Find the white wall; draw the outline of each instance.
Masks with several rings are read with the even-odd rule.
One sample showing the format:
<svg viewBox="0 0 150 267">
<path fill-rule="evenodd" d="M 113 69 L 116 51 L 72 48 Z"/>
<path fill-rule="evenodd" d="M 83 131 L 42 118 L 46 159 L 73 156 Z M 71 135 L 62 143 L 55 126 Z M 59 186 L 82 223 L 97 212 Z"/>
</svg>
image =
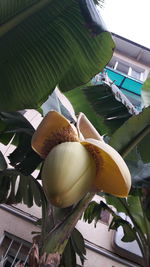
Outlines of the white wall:
<svg viewBox="0 0 150 267">
<path fill-rule="evenodd" d="M 128 57 L 118 52 L 114 52 L 113 57 L 115 57 L 122 60 L 123 61 L 128 62 L 131 66 L 133 65 L 139 67 L 139 68 L 144 70 L 144 74 L 143 81 L 145 81 L 150 71 L 150 68 L 146 65 L 142 64 L 141 62 L 134 59 L 130 57 Z"/>
</svg>

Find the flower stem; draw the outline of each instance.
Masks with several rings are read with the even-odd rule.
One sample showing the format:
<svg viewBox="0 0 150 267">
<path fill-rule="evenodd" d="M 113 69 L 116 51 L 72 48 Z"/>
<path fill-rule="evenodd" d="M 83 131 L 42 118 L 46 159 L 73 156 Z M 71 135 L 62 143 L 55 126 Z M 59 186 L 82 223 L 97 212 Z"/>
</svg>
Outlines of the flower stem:
<svg viewBox="0 0 150 267">
<path fill-rule="evenodd" d="M 94 196 L 94 194 L 92 193 L 88 193 L 75 207 L 69 215 L 62 222 L 49 232 L 45 241 L 45 246 L 44 244 L 43 252 L 50 253 L 54 253 L 56 252 L 62 254 L 62 253 L 73 230 L 78 221 L 82 215 L 82 214 Z"/>
</svg>

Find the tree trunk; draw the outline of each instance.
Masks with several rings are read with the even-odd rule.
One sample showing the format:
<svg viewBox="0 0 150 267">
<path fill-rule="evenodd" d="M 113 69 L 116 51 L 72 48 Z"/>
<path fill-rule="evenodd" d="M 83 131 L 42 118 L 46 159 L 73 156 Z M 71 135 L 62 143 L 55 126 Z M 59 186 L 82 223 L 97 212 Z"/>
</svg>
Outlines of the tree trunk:
<svg viewBox="0 0 150 267">
<path fill-rule="evenodd" d="M 57 253 L 49 254 L 47 256 L 45 252 L 40 258 L 39 253 L 39 249 L 38 245 L 34 243 L 31 250 L 29 257 L 29 267 L 58 267 L 60 263 L 60 255 Z"/>
</svg>

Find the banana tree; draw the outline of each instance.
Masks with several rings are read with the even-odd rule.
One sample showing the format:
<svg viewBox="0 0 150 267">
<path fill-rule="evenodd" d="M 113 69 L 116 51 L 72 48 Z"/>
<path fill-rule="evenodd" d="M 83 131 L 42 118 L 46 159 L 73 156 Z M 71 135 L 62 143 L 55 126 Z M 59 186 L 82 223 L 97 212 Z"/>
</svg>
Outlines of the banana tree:
<svg viewBox="0 0 150 267">
<path fill-rule="evenodd" d="M 96 178 L 92 187 L 92 191 L 103 189 L 105 192 L 123 196 L 127 195 L 127 191 L 130 186 L 128 178 L 124 180 L 121 179 L 126 173 L 124 164 L 120 156 L 113 151 L 112 154 L 110 148 L 105 150 L 103 146 L 103 139 L 93 127 L 86 117 L 82 114 L 77 118 L 67 99 L 59 93 L 55 108 L 63 113 L 67 117 L 68 121 L 58 113 L 52 112 L 52 117 L 50 126 L 46 117 L 41 125 L 36 131 L 30 123 L 18 112 L 9 113 L 5 112 L 1 112 L 1 142 L 7 142 L 15 134 L 13 142 L 17 147 L 9 157 L 10 163 L 14 169 L 7 169 L 7 163 L 1 153 L 1 203 L 11 204 L 23 202 L 30 207 L 33 205 L 33 201 L 40 207 L 42 207 L 42 219 L 39 223 L 41 227 L 41 233 L 37 233 L 34 238 L 32 252 L 30 256 L 30 264 L 33 266 L 40 266 L 40 264 L 47 264 L 54 261 L 56 267 L 60 262 L 65 265 L 69 254 L 70 262 L 70 266 L 74 266 L 76 261 L 76 252 L 80 257 L 82 263 L 85 257 L 84 241 L 80 233 L 74 228 L 77 222 L 88 205 L 95 193 L 84 194 L 90 189 L 84 187 L 84 183 L 80 185 L 81 191 L 77 198 L 72 200 L 72 191 L 70 203 L 66 206 L 66 202 L 67 197 L 58 198 L 51 192 L 46 192 L 48 187 L 47 178 L 43 184 L 43 188 L 37 180 L 41 180 L 43 170 L 47 172 L 48 167 L 42 168 L 36 180 L 31 175 L 34 169 L 43 162 L 48 162 L 47 154 L 52 148 L 52 144 L 57 147 L 58 143 L 69 141 L 71 136 L 71 141 L 75 142 L 79 142 L 79 138 L 83 139 L 81 142 L 87 149 L 90 153 L 94 154 L 98 165 L 98 160 L 97 153 L 99 148 L 105 158 L 107 152 L 115 160 L 115 164 L 106 159 L 106 170 L 110 162 L 114 169 L 118 168 L 120 175 L 116 174 L 117 179 L 116 183 L 110 184 L 111 178 L 107 181 L 105 177 L 110 177 L 103 170 L 101 179 Z M 121 153 L 124 151 L 130 152 L 143 138 L 147 136 L 148 131 L 145 131 L 149 123 L 149 107 L 141 113 L 133 116 L 124 123 L 117 131 L 115 131 L 110 140 L 110 144 L 116 148 Z M 119 136 L 128 131 L 128 135 L 122 145 L 122 140 Z M 50 180 L 51 186 L 56 185 L 55 192 L 60 183 L 60 181 L 57 186 L 54 181 Z M 91 137 L 98 141 L 91 142 L 91 140 L 83 141 L 89 137 Z M 145 160 L 149 160 L 144 150 L 143 157 Z M 19 185 L 16 193 L 16 183 L 19 177 Z M 64 137 L 61 133 L 61 126 L 65 134 Z M 58 164 L 57 168 L 59 173 L 63 171 L 63 169 L 60 170 Z M 69 139 L 66 139 L 66 134 L 69 131 Z M 75 128 L 72 124 L 76 125 L 78 130 L 76 133 Z M 71 205 L 76 202 L 81 198 L 78 204 Z M 136 130 L 130 127 L 135 124 Z M 100 148 L 97 147 L 97 142 L 100 142 Z M 28 191 L 24 191 L 24 187 L 28 187 Z M 94 174 L 94 168 L 89 172 Z M 52 203 L 58 208 L 56 208 L 48 203 Z M 83 134 L 77 136 L 77 132 Z M 120 146 L 118 144 L 116 137 L 118 138 Z M 48 253 L 46 258 L 44 252 Z M 67 132 L 63 128 L 67 127 Z M 64 255 L 60 259 L 60 254 Z M 122 171 L 121 165 L 124 166 Z M 57 175 L 54 173 L 56 180 Z M 54 104 L 54 100 L 50 103 Z M 45 177 L 49 174 L 45 173 Z M 38 259 L 36 255 L 40 255 Z M 53 130 L 57 131 L 54 134 Z M 60 153 L 57 154 L 60 158 Z M 104 88 L 104 95 L 106 93 Z"/>
<path fill-rule="evenodd" d="M 29 261 L 31 266 L 37 266 L 49 264 L 56 266 L 61 263 L 65 266 L 69 254 L 70 266 L 75 266 L 76 262 L 75 254 L 79 254 L 82 263 L 85 253 L 83 238 L 75 228 L 76 223 L 79 219 L 97 190 L 102 189 L 108 193 L 121 196 L 126 196 L 130 186 L 130 176 L 126 165 L 117 152 L 104 143 L 103 139 L 84 116 L 80 116 L 77 120 L 71 112 L 64 108 L 65 104 L 59 108 L 66 117 L 58 116 L 63 128 L 67 125 L 68 139 L 63 135 L 50 131 L 50 140 L 45 133 L 46 122 L 37 132 L 16 110 L 27 108 L 39 108 L 58 83 L 62 91 L 66 91 L 86 83 L 107 64 L 111 57 L 114 46 L 110 33 L 108 32 L 99 15 L 95 4 L 92 0 L 66 1 L 54 0 L 17 2 L 15 0 L 8 2 L 1 1 L 2 13 L 1 21 L 2 25 L 0 32 L 1 40 L 0 47 L 2 52 L 0 70 L 1 88 L 0 115 L 0 139 L 3 144 L 13 139 L 16 148 L 9 158 L 12 169 L 8 169 L 4 156 L 0 153 L 0 167 L 1 203 L 12 204 L 22 202 L 31 207 L 34 201 L 42 210 L 42 220 L 38 221 L 41 228 L 41 233 L 36 233 L 34 239 Z M 92 191 L 89 177 L 89 187 L 85 188 L 83 184 L 80 184 L 82 190 L 79 195 L 66 205 L 63 197 L 58 199 L 56 195 L 46 191 L 47 181 L 41 186 L 39 182 L 45 169 L 43 163 L 47 161 L 48 152 L 52 149 L 51 144 L 55 141 L 55 146 L 70 140 L 71 135 L 71 142 L 76 142 L 86 149 L 85 153 L 90 166 L 94 165 L 93 158 L 97 160 L 96 166 L 100 166 L 100 152 L 105 164 L 112 164 L 120 183 L 110 189 L 110 182 L 104 177 L 107 177 L 105 171 L 100 172 L 91 167 L 88 173 L 92 173 L 95 178 L 92 182 Z M 96 118 L 97 114 L 92 110 L 92 115 L 99 131 L 103 132 L 104 123 L 102 119 L 100 126 Z M 36 180 L 31 174 L 40 163 L 40 171 Z M 136 144 L 132 146 L 128 139 L 124 149 L 130 151 Z M 89 137 L 100 141 L 84 141 Z M 98 179 L 96 172 L 100 174 L 104 179 Z M 50 204 L 49 200 L 58 207 L 56 208 Z M 17 181 L 19 185 L 16 193 Z M 58 130 L 55 124 L 53 129 Z M 24 191 L 24 186 L 29 189 Z M 34 141 L 31 148 L 31 140 Z M 131 135 L 132 141 L 135 136 Z M 55 185 L 53 180 L 51 186 Z M 128 141 L 131 146 L 128 148 Z M 48 176 L 45 171 L 44 176 Z M 101 185 L 100 180 L 104 182 Z"/>
<path fill-rule="evenodd" d="M 81 190 L 80 195 L 75 196 L 71 191 L 71 199 L 67 200 L 68 196 L 62 197 L 59 193 L 59 200 L 53 193 L 49 192 L 46 188 L 55 186 L 55 190 L 59 189 L 61 182 L 56 184 L 57 175 L 54 171 L 55 181 L 44 179 L 43 188 L 37 180 L 41 180 L 42 175 L 47 176 L 47 171 L 48 167 L 43 166 L 36 180 L 30 175 L 33 171 L 42 161 L 49 165 L 49 158 L 46 156 L 53 143 L 55 147 L 60 147 L 59 143 L 63 142 L 64 138 L 67 141 L 66 133 L 69 132 L 69 140 L 79 142 L 74 126 L 58 113 L 53 112 L 47 115 L 39 128 L 35 131 L 31 124 L 18 112 L 10 113 L 1 112 L 1 124 L 3 127 L 1 132 L 2 142 L 6 135 L 11 139 L 15 132 L 16 135 L 13 141 L 18 146 L 9 157 L 10 163 L 15 169 L 7 169 L 7 164 L 2 154 L 1 157 L 1 193 L 1 203 L 11 204 L 23 202 L 30 207 L 33 205 L 33 200 L 38 206 L 42 206 L 42 219 L 39 223 L 41 224 L 41 233 L 36 234 L 34 240 L 33 249 L 30 258 L 31 266 L 38 266 L 43 263 L 47 264 L 52 261 L 56 262 L 55 267 L 60 261 L 60 254 L 62 254 L 61 263 L 65 264 L 69 254 L 70 262 L 70 266 L 74 266 L 75 262 L 75 253 L 79 255 L 83 263 L 85 256 L 84 242 L 82 237 L 79 232 L 75 229 L 75 225 L 88 205 L 95 193 L 84 194 L 89 189 L 84 187 L 84 183 L 79 185 Z M 111 154 L 115 159 L 115 164 L 106 159 L 106 170 L 110 162 L 116 172 L 117 181 L 110 185 L 111 177 L 108 182 L 105 177 L 110 177 L 100 170 L 100 175 L 101 179 L 96 178 L 92 187 L 103 188 L 104 192 L 125 196 L 130 183 L 120 177 L 126 173 L 124 164 L 118 154 L 114 151 L 111 153 L 109 148 L 109 152 L 103 148 L 103 143 L 102 138 L 89 122 L 86 117 L 81 113 L 77 120 L 73 111 L 64 99 L 59 97 L 56 106 L 60 105 L 56 108 L 66 113 L 66 115 L 72 122 L 76 120 L 75 125 L 77 125 L 78 132 L 82 131 L 81 139 L 91 137 L 95 139 L 99 138 L 99 141 L 91 142 L 91 140 L 87 141 L 80 141 L 97 159 L 98 166 L 98 158 L 94 151 L 96 147 L 98 151 L 97 142 L 100 142 L 100 151 L 105 151 L 102 157 L 106 157 L 106 152 Z M 135 115 L 129 119 L 126 123 L 131 124 L 130 120 L 138 121 L 137 128 L 139 128 L 138 136 L 143 131 L 149 120 L 149 109 L 146 109 L 142 114 Z M 58 164 L 56 169 L 60 172 L 63 172 L 63 166 Z M 84 197 L 77 205 L 71 205 L 82 197 Z M 17 193 L 15 189 L 18 178 L 19 176 L 19 184 Z M 132 130 L 128 137 L 135 139 Z M 52 117 L 50 125 L 48 127 L 49 116 Z M 37 256 L 39 252 L 39 245 L 40 247 L 40 256 L 37 262 Z M 66 136 L 60 135 L 62 128 Z M 43 255 L 44 250 L 48 254 L 47 258 Z M 127 141 L 123 145 L 128 147 L 128 139 Z M 127 129 L 129 129 L 128 125 L 122 124 Z M 28 191 L 24 191 L 24 187 L 28 187 Z M 65 110 L 62 102 L 67 105 Z M 94 174 L 94 168 L 89 172 Z M 53 203 L 57 208 L 48 204 Z M 40 245 L 36 244 L 40 238 Z M 67 127 L 67 131 L 64 131 L 64 127 Z M 54 154 L 58 152 L 52 149 Z M 62 153 L 58 153 L 58 157 L 60 157 Z M 123 164 L 123 170 L 119 167 Z M 119 168 L 119 176 L 116 168 Z M 86 178 L 92 176 L 87 174 Z M 11 194 L 8 193 L 11 187 Z M 72 197 L 77 197 L 77 199 L 72 199 Z M 55 135 L 54 133 L 52 129 L 55 129 Z M 138 133 L 136 129 L 135 135 Z M 31 139 L 32 141 L 32 149 L 31 146 Z M 90 162 L 93 159 L 89 158 Z M 64 156 L 64 149 L 62 155 Z"/>
<path fill-rule="evenodd" d="M 70 266 L 74 266 L 76 252 L 80 257 L 83 263 L 85 251 L 83 238 L 74 227 L 93 196 L 93 193 L 88 193 L 78 205 L 67 208 L 62 207 L 57 200 L 48 197 L 53 204 L 59 206 L 59 209 L 49 205 L 42 186 L 38 182 L 41 178 L 41 171 L 36 180 L 30 175 L 33 171 L 43 160 L 47 151 L 47 147 L 51 141 L 46 142 L 44 147 L 42 139 L 44 130 L 44 140 L 47 139 L 47 134 L 54 139 L 55 145 L 60 142 L 57 138 L 57 134 L 53 136 L 53 131 L 51 134 L 51 126 L 46 132 L 45 129 L 47 122 L 42 127 L 43 129 L 41 133 L 37 135 L 38 131 L 37 130 L 35 135 L 35 130 L 33 127 L 20 113 L 16 112 L 11 113 L 1 112 L 1 142 L 9 141 L 15 133 L 15 137 L 12 142 L 18 146 L 9 157 L 10 163 L 15 169 L 7 170 L 7 165 L 2 154 L 1 157 L 1 203 L 5 203 L 10 204 L 22 202 L 31 207 L 34 201 L 38 206 L 42 206 L 42 219 L 41 223 L 42 235 L 43 238 L 41 247 L 47 252 L 48 256 L 47 258 L 40 257 L 39 261 L 46 262 L 56 260 L 56 262 L 60 262 L 60 255 L 63 252 L 62 262 L 66 262 L 66 258 L 70 255 Z M 99 138 L 102 139 L 87 119 L 82 114 L 76 119 L 75 113 L 68 101 L 57 89 L 55 97 L 59 96 L 55 105 L 55 109 L 61 111 L 66 116 L 68 120 L 74 123 L 82 132 L 82 134 L 87 138 L 92 136 L 95 139 Z M 140 134 L 146 126 L 149 120 L 149 109 L 146 109 L 143 113 L 138 116 L 133 116 L 134 121 L 138 121 L 137 128 L 139 128 L 138 134 Z M 33 266 L 33 262 L 38 266 L 40 262 L 34 262 L 39 249 L 36 243 L 39 238 L 39 234 L 35 238 L 33 248 L 34 253 L 31 254 L 30 260 Z M 69 127 L 70 136 L 74 131 L 68 122 L 63 118 L 64 126 L 60 120 L 61 117 L 57 115 L 57 118 L 51 119 L 54 124 L 59 121 L 59 128 L 65 126 Z M 107 183 L 99 186 L 96 181 L 95 185 L 100 187 L 105 186 L 104 190 L 110 193 Z M 117 189 L 119 193 L 111 191 L 111 193 L 119 195 L 122 186 L 117 183 Z M 133 122 L 127 121 L 128 124 L 122 124 L 126 131 Z M 52 104 L 54 109 L 54 98 L 51 98 L 49 104 L 49 110 Z M 19 184 L 17 192 L 15 191 L 17 178 L 19 177 Z M 132 132 L 126 142 L 127 147 L 129 139 L 135 137 Z M 121 105 L 124 111 L 129 115 L 127 109 L 124 110 L 123 102 Z M 23 187 L 28 187 L 29 191 L 24 191 Z M 107 90 L 104 88 L 103 94 L 106 95 Z M 77 135 L 72 141 L 78 141 Z M 31 147 L 31 139 L 33 145 L 34 151 Z M 83 188 L 83 196 L 85 193 L 85 188 Z M 68 233 L 70 233 L 70 237 L 68 242 Z M 12 192 L 8 194 L 10 187 Z M 144 119 L 143 124 L 139 122 Z M 76 245 L 80 243 L 80 248 Z M 113 105 L 115 105 L 117 100 L 116 99 Z M 77 197 L 78 200 L 82 195 Z M 47 216 L 50 212 L 51 216 Z M 64 241 L 62 246 L 62 240 Z"/>
</svg>

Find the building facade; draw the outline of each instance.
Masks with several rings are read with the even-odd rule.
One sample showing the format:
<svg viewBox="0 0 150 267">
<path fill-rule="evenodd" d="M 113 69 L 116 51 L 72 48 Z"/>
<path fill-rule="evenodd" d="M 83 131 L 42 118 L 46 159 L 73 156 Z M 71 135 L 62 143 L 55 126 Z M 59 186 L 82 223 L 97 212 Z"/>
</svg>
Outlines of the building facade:
<svg viewBox="0 0 150 267">
<path fill-rule="evenodd" d="M 150 49 L 146 47 L 142 46 L 116 34 L 112 33 L 116 46 L 113 56 L 110 61 L 107 65 L 104 72 L 108 75 L 109 79 L 114 83 L 137 108 L 140 108 L 141 102 L 141 89 L 144 82 L 148 76 L 150 69 Z M 93 84 L 99 84 L 101 81 L 101 74 L 97 74 L 93 80 Z"/>
</svg>

